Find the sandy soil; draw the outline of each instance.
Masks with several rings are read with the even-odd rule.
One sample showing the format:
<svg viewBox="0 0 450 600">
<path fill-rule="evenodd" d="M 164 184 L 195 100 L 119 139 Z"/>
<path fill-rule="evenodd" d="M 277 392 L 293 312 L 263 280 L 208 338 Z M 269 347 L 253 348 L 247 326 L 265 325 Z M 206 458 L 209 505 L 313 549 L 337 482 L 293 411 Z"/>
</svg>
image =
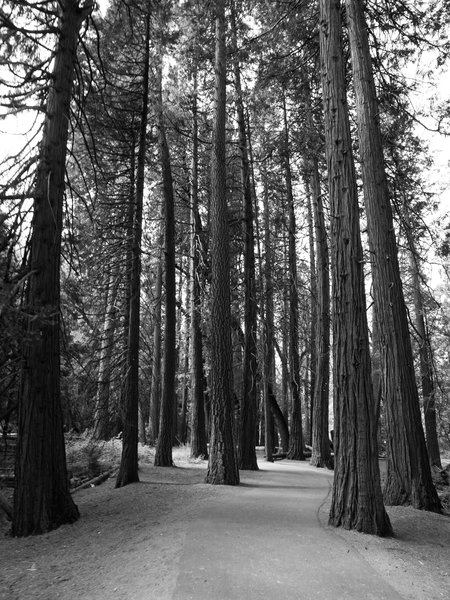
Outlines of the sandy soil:
<svg viewBox="0 0 450 600">
<path fill-rule="evenodd" d="M 100 486 L 76 492 L 75 498 L 81 513 L 81 519 L 75 524 L 62 527 L 46 535 L 23 539 L 0 538 L 0 600 L 76 600 L 106 600 L 112 598 L 119 600 L 170 600 L 175 589 L 179 562 L 190 521 L 203 505 L 223 493 L 223 488 L 203 484 L 205 462 L 191 463 L 181 459 L 178 468 L 156 468 L 149 463 L 141 464 L 141 482 L 115 491 L 112 479 Z M 349 548 L 357 551 L 405 599 L 430 600 L 450 597 L 450 518 L 401 507 L 390 508 L 389 512 L 396 534 L 395 538 L 385 539 L 329 528 L 326 524 L 329 498 L 317 509 L 322 524 L 344 540 Z M 7 522 L 3 519 L 0 523 L 1 533 L 7 533 Z M 270 523 L 267 523 L 267 535 L 271 537 Z"/>
</svg>

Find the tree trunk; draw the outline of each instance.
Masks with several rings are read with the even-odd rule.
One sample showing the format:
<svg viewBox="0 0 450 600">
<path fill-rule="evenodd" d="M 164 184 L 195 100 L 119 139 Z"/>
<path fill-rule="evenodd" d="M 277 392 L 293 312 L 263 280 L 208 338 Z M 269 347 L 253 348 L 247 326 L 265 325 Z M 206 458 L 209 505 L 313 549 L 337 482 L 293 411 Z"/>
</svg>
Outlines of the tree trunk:
<svg viewBox="0 0 450 600">
<path fill-rule="evenodd" d="M 409 242 L 411 254 L 410 261 L 412 278 L 416 333 L 418 337 L 420 369 L 422 392 L 422 397 L 426 436 L 426 441 L 430 463 L 430 465 L 442 468 L 437 430 L 435 402 L 435 389 L 433 371 L 433 357 L 429 334 L 425 322 L 425 310 L 424 308 L 418 261 L 412 236 Z"/>
<path fill-rule="evenodd" d="M 79 31 L 83 21 L 94 6 L 88 1 L 82 9 L 76 0 L 60 1 L 60 16 L 58 42 L 53 61 L 53 73 L 50 79 L 45 121 L 36 178 L 31 243 L 31 271 L 28 290 L 29 310 L 28 330 L 24 346 L 22 367 L 18 426 L 19 435 L 16 459 L 16 479 L 12 533 L 16 536 L 44 533 L 65 523 L 72 523 L 80 517 L 69 491 L 66 464 L 60 389 L 60 267 L 65 165 L 71 96 Z"/>
<path fill-rule="evenodd" d="M 264 210 L 263 214 L 264 222 L 264 253 L 265 257 L 264 270 L 264 298 L 265 302 L 264 343 L 263 353 L 264 359 L 264 412 L 265 446 L 266 460 L 273 463 L 273 450 L 274 442 L 271 435 L 273 427 L 272 419 L 275 418 L 278 424 L 279 417 L 280 410 L 276 401 L 274 392 L 275 376 L 275 359 L 273 337 L 274 339 L 274 309 L 273 288 L 274 286 L 272 274 L 273 268 L 272 245 L 270 226 L 269 200 L 267 182 L 267 170 L 264 162 L 263 169 L 263 182 L 264 190 L 263 194 Z M 287 453 L 287 447 L 282 449 Z M 275 413 L 277 408 L 279 413 Z"/>
<path fill-rule="evenodd" d="M 241 84 L 240 68 L 237 50 L 237 33 L 235 9 L 234 2 L 232 2 L 231 15 L 232 44 L 234 55 L 233 65 L 236 94 L 236 107 L 239 136 L 239 141 L 241 165 L 241 179 L 244 214 L 244 328 L 245 332 L 243 370 L 243 393 L 241 405 L 240 422 L 239 468 L 243 470 L 258 470 L 256 455 L 257 409 L 257 346 L 256 342 L 257 332 L 257 305 L 256 298 L 253 211 L 253 204 L 248 151 L 246 125 Z"/>
<path fill-rule="evenodd" d="M 313 210 L 316 233 L 316 248 L 318 277 L 317 286 L 317 317 L 318 315 L 316 338 L 316 363 L 315 370 L 316 374 L 313 405 L 312 430 L 312 451 L 311 462 L 312 466 L 332 468 L 333 464 L 331 456 L 329 440 L 329 381 L 330 359 L 330 292 L 329 269 L 329 255 L 322 197 L 321 193 L 317 158 L 313 158 L 311 165 L 311 187 L 313 198 Z"/>
<path fill-rule="evenodd" d="M 305 428 L 307 443 L 312 445 L 312 427 L 314 404 L 314 396 L 317 362 L 317 333 L 318 325 L 317 321 L 318 315 L 318 279 L 316 264 L 319 260 L 315 247 L 313 210 L 312 205 L 314 201 L 312 187 L 307 175 L 305 180 L 308 222 L 308 233 L 310 262 L 310 328 L 309 351 L 309 363 L 310 383 L 309 390 L 306 389 L 305 399 L 309 397 L 309 401 L 305 407 Z"/>
<path fill-rule="evenodd" d="M 162 73 L 160 68 L 158 76 L 159 89 L 156 109 L 157 111 L 158 134 L 163 181 L 163 187 L 165 207 L 165 242 L 164 246 L 165 266 L 165 311 L 163 365 L 163 381 L 159 435 L 156 447 L 154 462 L 155 466 L 173 466 L 172 449 L 175 431 L 174 426 L 174 417 L 176 402 L 175 380 L 176 362 L 176 288 L 175 265 L 175 222 L 173 182 L 169 150 L 166 137 L 162 97 Z"/>
<path fill-rule="evenodd" d="M 210 452 L 206 483 L 234 485 L 239 484 L 239 475 L 232 429 L 232 414 L 233 410 L 232 393 L 230 286 L 228 231 L 228 217 L 226 191 L 226 154 L 225 150 L 226 98 L 226 53 L 225 30 L 225 0 L 215 0 L 216 22 L 215 91 L 215 119 L 213 131 L 211 181 L 212 190 L 211 199 L 211 319 L 212 323 L 211 332 L 211 427 Z"/>
<path fill-rule="evenodd" d="M 201 326 L 201 309 L 200 260 L 202 256 L 200 216 L 198 212 L 198 149 L 199 143 L 198 139 L 197 70 L 196 62 L 194 68 L 193 119 L 192 162 L 190 191 L 191 199 L 190 223 L 191 227 L 191 359 L 191 410 L 192 414 L 191 429 L 191 456 L 195 458 L 201 457 L 207 460 L 208 456 L 205 411 L 205 393 L 206 385 L 203 360 L 203 340 Z"/>
<path fill-rule="evenodd" d="M 289 221 L 288 228 L 288 253 L 290 286 L 289 291 L 289 333 L 290 365 L 290 380 L 292 395 L 292 409 L 290 439 L 290 445 L 287 458 L 291 460 L 304 460 L 304 447 L 302 426 L 301 397 L 300 357 L 299 348 L 299 313 L 296 237 L 296 224 L 290 160 L 287 112 L 285 95 L 283 91 L 284 140 L 284 162 Z"/>
<path fill-rule="evenodd" d="M 346 0 L 347 17 L 355 92 L 364 195 L 367 218 L 369 245 L 372 258 L 372 270 L 374 294 L 380 337 L 383 379 L 383 396 L 385 401 L 387 434 L 387 472 L 384 497 L 387 504 L 411 504 L 414 508 L 440 512 L 441 505 L 433 484 L 421 420 L 419 399 L 415 377 L 412 350 L 397 253 L 394 225 L 384 162 L 377 101 L 365 19 L 361 0 Z"/>
<path fill-rule="evenodd" d="M 162 326 L 161 317 L 163 278 L 163 254 L 162 250 L 164 242 L 164 205 L 162 205 L 161 212 L 161 232 L 158 246 L 160 250 L 159 255 L 155 280 L 155 286 L 154 290 L 155 302 L 153 310 L 153 354 L 152 375 L 150 409 L 150 434 L 148 442 L 152 445 L 156 445 L 159 433 L 160 408 L 161 400 L 161 334 Z"/>
<path fill-rule="evenodd" d="M 363 260 L 359 223 L 359 213 L 345 85 L 340 4 L 337 0 L 319 0 L 320 47 L 326 150 L 332 221 L 332 241 L 334 338 L 335 444 L 335 470 L 329 524 L 383 536 L 391 533 L 391 525 L 383 505 L 377 453 L 371 375 L 364 283 Z"/>
<path fill-rule="evenodd" d="M 117 296 L 119 280 L 117 275 L 113 270 L 108 279 L 107 299 L 105 310 L 105 317 L 100 351 L 96 402 L 94 417 L 94 425 L 93 438 L 97 440 L 107 440 L 110 438 L 109 405 L 111 378 L 111 362 L 116 324 L 116 315 L 117 311 L 115 304 Z"/>
<path fill-rule="evenodd" d="M 126 391 L 122 444 L 122 456 L 115 487 L 119 488 L 139 481 L 138 470 L 138 418 L 139 396 L 140 303 L 141 281 L 141 249 L 144 185 L 148 113 L 150 53 L 150 14 L 147 12 L 145 24 L 146 28 L 142 83 L 142 108 L 139 133 L 139 144 L 137 161 L 135 205 L 133 225 L 132 259 L 130 289 L 129 330 L 127 356 Z"/>
</svg>

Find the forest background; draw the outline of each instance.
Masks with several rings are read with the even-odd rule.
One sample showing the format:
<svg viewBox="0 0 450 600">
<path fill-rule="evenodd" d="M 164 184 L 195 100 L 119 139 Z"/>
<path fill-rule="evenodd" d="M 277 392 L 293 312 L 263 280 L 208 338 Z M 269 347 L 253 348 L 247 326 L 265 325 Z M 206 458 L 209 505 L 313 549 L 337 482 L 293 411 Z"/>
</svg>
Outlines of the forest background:
<svg viewBox="0 0 450 600">
<path fill-rule="evenodd" d="M 100 12 L 91 2 L 28 2 L 23 0 L 2 7 L 1 90 L 8 153 L 1 165 L 1 394 L 0 415 L 4 432 L 20 432 L 14 526 L 17 535 L 44 530 L 77 517 L 75 505 L 65 499 L 62 514 L 33 518 L 33 499 L 26 497 L 31 485 L 55 490 L 67 478 L 62 431 L 85 435 L 96 441 L 122 436 L 124 448 L 117 486 L 137 480 L 137 441 L 156 445 L 155 464 L 172 465 L 171 445 L 191 443 L 193 456 L 205 456 L 215 447 L 208 474 L 211 483 L 238 483 L 237 469 L 256 469 L 255 446 L 265 446 L 267 459 L 278 454 L 302 460 L 311 446 L 313 465 L 332 467 L 329 438 L 339 385 L 330 375 L 330 316 L 339 313 L 335 281 L 329 298 L 330 274 L 336 273 L 339 248 L 329 168 L 331 154 L 323 100 L 324 55 L 319 42 L 326 3 L 282 2 L 229 2 L 226 7 L 227 70 L 220 70 L 220 31 L 217 24 L 225 3 L 115 1 Z M 403 290 L 401 300 L 408 322 L 431 467 L 442 468 L 440 452 L 450 450 L 448 265 L 450 224 L 446 208 L 449 163 L 439 163 L 440 178 L 434 176 L 436 165 L 427 149 L 424 124 L 443 140 L 448 134 L 449 103 L 438 96 L 438 82 L 448 66 L 448 9 L 446 2 L 365 4 L 384 158 Z M 386 363 L 380 358 L 387 343 L 374 311 L 373 251 L 367 238 L 370 226 L 361 201 L 358 217 L 361 223 L 365 288 L 373 380 L 374 414 L 379 415 L 378 450 L 384 456 L 391 437 Z M 362 146 L 349 36 L 343 26 L 342 57 L 345 64 L 351 148 L 356 158 L 356 186 L 362 200 Z M 223 145 L 218 144 L 220 73 L 227 84 Z M 222 435 L 228 450 L 238 447 L 237 463 L 214 445 Z M 10 144 L 12 123 L 21 127 L 19 146 Z M 340 333 L 332 323 L 334 353 Z M 227 207 L 224 237 L 222 212 L 224 200 Z M 229 257 L 220 263 L 225 240 Z M 407 489 L 402 502 L 415 503 Z M 39 457 L 48 472 L 39 473 Z"/>
</svg>

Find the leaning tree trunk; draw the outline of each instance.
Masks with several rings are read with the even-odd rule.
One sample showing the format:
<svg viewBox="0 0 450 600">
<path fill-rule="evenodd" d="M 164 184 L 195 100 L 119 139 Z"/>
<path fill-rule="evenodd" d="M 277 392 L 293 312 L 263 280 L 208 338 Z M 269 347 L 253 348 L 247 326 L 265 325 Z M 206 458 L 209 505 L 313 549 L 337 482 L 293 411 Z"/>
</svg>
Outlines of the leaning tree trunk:
<svg viewBox="0 0 450 600">
<path fill-rule="evenodd" d="M 160 69 L 158 80 L 159 90 L 157 102 L 157 111 L 158 133 L 162 171 L 165 208 L 165 242 L 164 246 L 165 264 L 165 310 L 163 364 L 163 379 L 159 435 L 156 447 L 154 462 L 155 466 L 173 466 L 172 449 L 174 437 L 174 422 L 176 397 L 175 390 L 176 352 L 176 288 L 175 265 L 175 223 L 174 194 L 169 149 L 166 137 L 162 98 L 162 74 Z"/>
<path fill-rule="evenodd" d="M 225 30 L 225 0 L 215 0 L 216 22 L 215 89 L 215 118 L 213 130 L 211 179 L 211 326 L 211 425 L 210 452 L 206 482 L 216 484 L 239 485 L 239 475 L 233 438 L 232 415 L 233 411 L 232 390 L 230 284 L 228 229 L 228 216 L 226 192 L 226 149 L 225 145 L 226 105 L 226 53 Z"/>
<path fill-rule="evenodd" d="M 65 165 L 71 97 L 79 31 L 84 20 L 92 10 L 94 3 L 86 2 L 82 8 L 77 0 L 64 0 L 59 3 L 60 15 L 58 42 L 53 61 L 53 72 L 49 82 L 49 90 L 35 188 L 31 243 L 31 266 L 28 291 L 29 317 L 22 366 L 18 426 L 19 435 L 16 459 L 16 478 L 12 532 L 16 537 L 42 533 L 78 519 L 79 513 L 69 491 L 66 463 L 60 388 L 60 267 Z"/>
<path fill-rule="evenodd" d="M 257 409 L 257 379 L 258 373 L 256 336 L 257 338 L 257 311 L 255 273 L 253 206 L 245 117 L 241 83 L 240 66 L 237 51 L 237 40 L 235 7 L 233 1 L 231 12 L 232 43 L 234 55 L 233 65 L 236 94 L 236 107 L 239 136 L 239 141 L 241 165 L 241 181 L 243 197 L 244 219 L 244 328 L 245 332 L 243 370 L 243 390 L 240 419 L 239 468 L 243 470 L 258 470 L 256 455 Z"/>
<path fill-rule="evenodd" d="M 288 241 L 289 277 L 289 332 L 290 368 L 292 399 L 292 412 L 290 438 L 290 445 L 287 458 L 291 460 L 304 460 L 304 447 L 302 426 L 301 397 L 300 357 L 299 346 L 299 309 L 296 241 L 296 223 L 289 150 L 288 122 L 285 96 L 283 92 L 284 137 L 284 162 L 289 219 L 288 224 Z"/>
<path fill-rule="evenodd" d="M 136 177 L 136 189 L 133 228 L 130 293 L 129 328 L 127 356 L 126 392 L 125 403 L 125 416 L 123 426 L 122 449 L 121 463 L 115 484 L 117 488 L 139 481 L 138 470 L 138 418 L 139 396 L 139 350 L 141 271 L 141 249 L 144 184 L 147 132 L 149 89 L 150 48 L 150 16 L 149 11 L 146 16 L 146 30 L 142 84 L 142 102 Z"/>
<path fill-rule="evenodd" d="M 201 227 L 200 216 L 198 212 L 198 152 L 199 148 L 198 131 L 198 115 L 197 92 L 198 87 L 197 66 L 195 62 L 194 69 L 193 120 L 192 160 L 190 191 L 191 199 L 190 221 L 191 231 L 191 277 L 190 281 L 191 307 L 191 391 L 191 456 L 195 458 L 201 457 L 207 460 L 208 456 L 205 411 L 205 404 L 204 400 L 206 385 L 203 360 L 203 340 L 201 326 L 201 287 L 200 260 L 202 256 L 201 237 Z"/>
<path fill-rule="evenodd" d="M 365 18 L 361 0 L 346 0 L 347 17 L 355 93 L 363 183 L 369 244 L 372 260 L 372 275 L 382 360 L 383 386 L 383 396 L 385 403 L 387 435 L 387 471 L 384 497 L 387 504 L 409 504 L 416 508 L 437 512 L 441 512 L 441 505 L 433 484 L 421 420 L 419 399 L 414 370 L 414 363 L 397 253 L 394 224 L 384 163 L 379 114 Z"/>
<path fill-rule="evenodd" d="M 329 524 L 383 536 L 391 533 L 391 525 L 383 505 L 374 429 L 375 423 L 364 284 L 363 257 L 360 235 L 356 179 L 354 168 L 346 94 L 342 42 L 340 2 L 335 0 L 320 0 L 320 47 L 326 150 L 332 222 L 333 305 L 335 420 L 335 469 Z"/>
<path fill-rule="evenodd" d="M 317 270 L 318 274 L 317 287 L 317 313 L 318 317 L 316 335 L 316 363 L 315 370 L 316 374 L 313 405 L 312 430 L 312 451 L 311 462 L 312 466 L 332 468 L 333 464 L 330 450 L 329 437 L 329 381 L 330 359 L 330 306 L 329 255 L 322 197 L 321 193 L 317 158 L 313 158 L 311 166 L 311 187 L 313 198 L 313 208 L 316 238 Z"/>
</svg>

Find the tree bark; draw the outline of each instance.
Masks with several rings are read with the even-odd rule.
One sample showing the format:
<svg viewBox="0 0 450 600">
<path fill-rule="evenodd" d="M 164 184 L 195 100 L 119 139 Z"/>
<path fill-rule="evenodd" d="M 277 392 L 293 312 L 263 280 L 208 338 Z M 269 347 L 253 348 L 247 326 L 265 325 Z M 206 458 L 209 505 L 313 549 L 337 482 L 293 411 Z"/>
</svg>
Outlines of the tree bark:
<svg viewBox="0 0 450 600">
<path fill-rule="evenodd" d="M 211 400 L 211 426 L 210 453 L 206 478 L 206 483 L 236 485 L 240 483 L 232 427 L 232 414 L 233 410 L 232 393 L 230 286 L 228 231 L 228 217 L 226 191 L 226 154 L 225 150 L 226 98 L 226 52 L 225 29 L 225 0 L 215 0 L 216 24 L 215 87 L 215 118 L 213 130 L 211 184 L 212 188 L 211 203 Z"/>
<path fill-rule="evenodd" d="M 384 497 L 387 504 L 409 504 L 419 509 L 441 512 L 441 505 L 433 484 L 420 415 L 420 406 L 414 370 L 413 357 L 406 310 L 398 261 L 395 233 L 387 180 L 385 172 L 378 108 L 364 12 L 361 0 L 346 0 L 347 18 L 355 92 L 364 195 L 367 218 L 369 245 L 372 258 L 372 270 L 375 306 L 379 328 L 383 379 L 383 397 L 385 401 L 387 436 L 387 472 Z"/>
<path fill-rule="evenodd" d="M 12 532 L 16 537 L 46 532 L 65 523 L 72 523 L 80 517 L 69 491 L 66 463 L 60 389 L 60 267 L 65 165 L 67 147 L 70 106 L 79 32 L 83 21 L 92 10 L 93 4 L 89 2 L 82 8 L 77 0 L 64 0 L 59 3 L 60 11 L 58 42 L 54 56 L 52 76 L 50 80 L 43 135 L 36 178 L 31 243 L 31 263 L 28 293 L 29 307 L 28 329 L 23 354 L 18 425 L 18 441 L 15 472 L 16 478 Z"/>
<path fill-rule="evenodd" d="M 320 48 L 326 148 L 332 222 L 333 312 L 335 419 L 335 467 L 332 500 L 329 519 L 329 524 L 382 536 L 392 533 L 390 522 L 383 505 L 380 480 L 376 442 L 367 321 L 365 299 L 363 261 L 359 223 L 359 213 L 345 85 L 340 2 L 335 0 L 319 0 Z"/>
</svg>

